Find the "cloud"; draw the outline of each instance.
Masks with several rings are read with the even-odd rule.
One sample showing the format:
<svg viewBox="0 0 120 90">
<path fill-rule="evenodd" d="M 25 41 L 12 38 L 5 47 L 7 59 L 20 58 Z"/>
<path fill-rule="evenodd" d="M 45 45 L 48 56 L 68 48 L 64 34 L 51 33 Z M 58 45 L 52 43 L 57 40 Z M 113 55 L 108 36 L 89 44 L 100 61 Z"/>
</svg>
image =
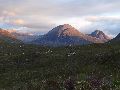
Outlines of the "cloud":
<svg viewBox="0 0 120 90">
<path fill-rule="evenodd" d="M 74 26 L 78 29 L 79 27 L 81 32 L 89 33 L 95 29 L 100 29 L 108 33 L 109 34 L 116 35 L 119 33 L 120 15 L 119 9 L 120 7 L 120 0 L 0 0 L 0 22 L 3 23 L 11 23 L 16 25 L 20 25 L 22 27 L 27 27 L 34 31 L 45 33 L 50 30 L 57 25 L 66 23 L 70 24 Z"/>
<path fill-rule="evenodd" d="M 10 1 L 6 0 L 0 0 L 1 4 L 2 2 L 1 7 L 3 11 L 3 8 L 7 10 L 12 10 L 18 12 L 23 15 L 35 14 L 44 15 L 42 16 L 64 17 L 69 17 L 73 16 L 71 17 L 77 16 L 88 15 L 92 14 L 91 15 L 104 13 L 119 12 L 120 4 L 120 0 L 100 0 L 102 1 L 96 0 L 86 0 L 88 1 L 84 0 L 51 0 L 53 1 L 49 0 L 11 0 L 13 1 L 9 0 Z M 5 7 L 6 6 L 8 7 Z"/>
<path fill-rule="evenodd" d="M 14 24 L 18 24 L 19 25 L 24 24 L 25 21 L 21 19 L 17 19 L 13 21 Z"/>
<path fill-rule="evenodd" d="M 16 16 L 16 13 L 11 11 L 7 11 L 5 10 L 1 13 L 5 16 Z"/>
<path fill-rule="evenodd" d="M 90 16 L 86 17 L 86 20 L 90 22 L 111 22 L 115 23 L 116 22 L 120 22 L 120 17 L 112 16 Z"/>
<path fill-rule="evenodd" d="M 120 34 L 120 17 L 110 16 L 91 16 L 87 17 L 84 19 L 92 24 L 87 25 L 81 29 L 83 29 L 83 31 L 86 31 L 90 33 L 92 30 L 101 30 L 108 34 L 110 36 L 115 37 L 119 32 Z"/>
</svg>

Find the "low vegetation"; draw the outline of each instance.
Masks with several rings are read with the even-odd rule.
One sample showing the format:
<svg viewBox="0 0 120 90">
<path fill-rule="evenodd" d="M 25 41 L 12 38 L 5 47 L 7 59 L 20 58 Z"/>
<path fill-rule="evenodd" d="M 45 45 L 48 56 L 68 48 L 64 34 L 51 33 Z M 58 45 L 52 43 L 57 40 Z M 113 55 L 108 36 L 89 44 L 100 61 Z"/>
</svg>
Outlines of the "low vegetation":
<svg viewBox="0 0 120 90">
<path fill-rule="evenodd" d="M 120 43 L 108 44 L 95 44 L 84 46 L 78 46 L 58 47 L 54 48 L 50 47 L 45 47 L 32 45 L 16 44 L 10 44 L 2 42 L 1 41 L 0 48 L 0 90 L 120 90 Z"/>
</svg>

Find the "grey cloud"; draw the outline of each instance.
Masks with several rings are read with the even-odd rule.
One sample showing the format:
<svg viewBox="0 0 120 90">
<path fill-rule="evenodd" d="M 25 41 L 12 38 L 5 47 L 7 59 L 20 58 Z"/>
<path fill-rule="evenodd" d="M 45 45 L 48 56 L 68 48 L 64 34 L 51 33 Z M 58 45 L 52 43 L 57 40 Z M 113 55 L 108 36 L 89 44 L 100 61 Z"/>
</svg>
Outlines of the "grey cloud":
<svg viewBox="0 0 120 90">
<path fill-rule="evenodd" d="M 85 21 L 86 20 L 90 22 L 106 22 L 117 23 L 118 22 L 119 24 L 120 20 L 120 17 L 110 16 L 88 16 L 90 17 L 86 17 Z"/>
<path fill-rule="evenodd" d="M 85 31 L 89 32 L 89 33 L 94 30 L 99 29 L 97 30 L 101 30 L 107 33 L 108 34 L 113 36 L 114 37 L 118 34 L 120 33 L 120 18 L 118 17 L 106 17 L 100 16 L 102 17 L 98 16 L 97 18 L 97 16 L 93 17 L 89 18 L 91 17 L 88 18 L 88 16 L 86 20 L 87 20 L 92 23 L 84 28 L 82 29 Z"/>
<path fill-rule="evenodd" d="M 8 17 L 10 18 L 10 20 L 13 19 L 23 19 L 25 22 L 24 26 L 36 29 L 40 31 L 45 31 L 45 32 L 51 29 L 56 24 L 57 24 L 57 20 L 65 20 L 65 18 L 80 17 L 82 18 L 86 16 L 93 15 L 102 16 L 100 15 L 106 14 L 110 15 L 114 13 L 119 13 L 120 4 L 120 0 L 0 0 L 0 16 L 5 18 Z M 119 19 L 111 18 L 102 18 L 98 17 L 100 18 L 94 21 L 86 20 L 92 23 L 92 24 L 93 25 L 89 26 L 89 30 L 85 29 L 88 33 L 89 32 L 91 28 L 91 30 L 99 28 L 110 33 L 110 34 L 114 34 L 116 35 L 119 31 L 120 22 Z M 7 15 L 5 16 L 3 15 L 3 11 L 13 12 L 16 13 L 16 16 L 11 16 Z M 54 22 L 55 20 L 56 22 Z M 46 19 L 47 18 L 49 19 Z"/>
<path fill-rule="evenodd" d="M 55 25 L 53 24 L 49 24 L 41 22 L 42 23 L 32 23 L 28 24 L 30 23 L 23 25 L 23 26 L 34 29 L 35 31 L 32 32 L 37 32 L 42 33 L 40 32 L 44 33 L 43 32 L 45 33 L 49 31 L 50 29 L 51 31 L 54 26 L 55 28 Z"/>
<path fill-rule="evenodd" d="M 4 8 L 7 8 L 8 6 L 8 9 L 10 8 L 15 9 L 13 8 L 17 8 L 21 10 L 21 14 L 37 14 L 56 17 L 69 17 L 74 16 L 89 15 L 105 13 L 116 12 L 118 12 L 120 7 L 120 0 L 86 0 L 88 1 L 84 0 L 68 0 L 64 1 L 58 0 L 52 1 L 54 0 L 8 0 L 10 1 L 6 0 L 0 0 L 1 4 L 2 2 L 2 7 L 7 6 L 7 7 Z"/>
</svg>

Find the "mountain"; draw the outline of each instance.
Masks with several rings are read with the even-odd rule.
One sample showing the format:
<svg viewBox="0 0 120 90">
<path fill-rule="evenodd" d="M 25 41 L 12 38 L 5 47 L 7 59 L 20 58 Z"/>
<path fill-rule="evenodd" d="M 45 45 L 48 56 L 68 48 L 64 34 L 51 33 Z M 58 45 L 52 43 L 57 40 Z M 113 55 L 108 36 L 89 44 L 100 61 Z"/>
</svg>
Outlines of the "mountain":
<svg viewBox="0 0 120 90">
<path fill-rule="evenodd" d="M 99 30 L 96 30 L 89 35 L 96 38 L 97 38 L 103 41 L 104 42 L 106 42 L 112 39 L 103 32 Z"/>
<path fill-rule="evenodd" d="M 120 33 L 116 36 L 115 40 L 120 40 Z"/>
<path fill-rule="evenodd" d="M 4 30 L 0 28 L 0 42 L 3 43 L 1 42 L 14 43 L 20 43 L 22 41 L 17 40 L 9 31 L 5 30 Z"/>
<path fill-rule="evenodd" d="M 112 42 L 120 42 L 120 32 L 116 37 L 109 41 Z"/>
<path fill-rule="evenodd" d="M 42 36 L 41 36 L 37 39 L 32 42 L 33 43 L 35 44 L 46 45 L 58 46 L 65 45 L 82 45 L 94 43 L 102 43 L 106 42 L 98 38 L 84 34 L 80 32 L 76 29 L 70 25 L 68 24 L 63 24 L 65 25 L 60 25 L 54 28 L 46 34 Z"/>
<path fill-rule="evenodd" d="M 11 30 L 7 29 L 9 30 L 1 29 L 0 30 L 0 34 L 1 34 L 10 38 L 16 39 L 21 41 L 25 43 L 28 43 L 34 40 L 38 37 L 38 35 L 34 35 L 30 33 L 22 33 L 16 30 Z"/>
<path fill-rule="evenodd" d="M 37 37 L 37 35 L 32 35 L 32 34 L 27 32 L 28 30 L 31 31 L 31 29 L 27 27 L 22 27 L 18 25 L 11 24 L 5 23 L 0 23 L 0 28 L 8 33 L 10 33 L 8 34 L 15 38 L 22 41 L 22 42 L 27 43 L 32 41 L 36 39 Z"/>
<path fill-rule="evenodd" d="M 23 41 L 24 43 L 28 43 L 38 38 L 38 37 L 39 36 L 28 33 L 23 33 L 15 32 L 10 33 L 17 38 L 16 39 Z"/>
</svg>

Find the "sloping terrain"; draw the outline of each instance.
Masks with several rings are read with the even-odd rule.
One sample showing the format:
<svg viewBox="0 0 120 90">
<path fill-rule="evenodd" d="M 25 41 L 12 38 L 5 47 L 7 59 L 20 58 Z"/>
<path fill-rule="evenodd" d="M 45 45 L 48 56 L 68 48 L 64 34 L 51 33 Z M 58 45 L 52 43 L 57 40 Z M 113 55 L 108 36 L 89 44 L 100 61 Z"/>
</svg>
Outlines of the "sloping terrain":
<svg viewBox="0 0 120 90">
<path fill-rule="evenodd" d="M 38 36 L 37 35 L 33 35 L 29 33 L 22 33 L 15 30 L 10 30 L 0 29 L 0 39 L 3 40 L 7 41 L 8 42 L 13 42 L 14 43 L 16 41 L 20 41 L 26 43 L 28 43 L 38 38 Z"/>
<path fill-rule="evenodd" d="M 17 37 L 14 37 L 14 35 L 12 35 L 9 31 L 1 29 L 0 30 L 0 42 L 3 43 L 1 42 L 12 43 L 21 43 L 21 41 L 15 38 Z"/>
<path fill-rule="evenodd" d="M 111 43 L 115 43 L 120 42 L 120 32 L 116 37 L 109 41 Z"/>
</svg>

